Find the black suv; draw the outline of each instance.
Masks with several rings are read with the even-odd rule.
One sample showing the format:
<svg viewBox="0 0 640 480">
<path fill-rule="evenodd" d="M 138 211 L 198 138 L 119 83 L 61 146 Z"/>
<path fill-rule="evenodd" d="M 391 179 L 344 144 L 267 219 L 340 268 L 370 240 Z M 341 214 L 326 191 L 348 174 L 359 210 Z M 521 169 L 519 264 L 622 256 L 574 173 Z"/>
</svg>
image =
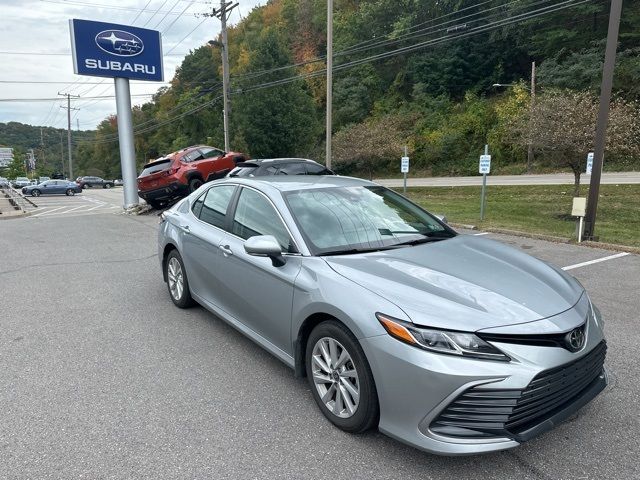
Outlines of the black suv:
<svg viewBox="0 0 640 480">
<path fill-rule="evenodd" d="M 77 178 L 76 182 L 80 187 L 84 189 L 89 187 L 93 187 L 112 188 L 114 185 L 114 181 L 110 180 L 105 180 L 99 177 L 93 176 L 83 176 Z"/>
<path fill-rule="evenodd" d="M 231 177 L 247 177 L 281 175 L 335 175 L 335 173 L 324 166 L 312 160 L 295 158 L 278 158 L 276 159 L 256 159 L 238 163 L 236 167 L 226 176 Z"/>
</svg>

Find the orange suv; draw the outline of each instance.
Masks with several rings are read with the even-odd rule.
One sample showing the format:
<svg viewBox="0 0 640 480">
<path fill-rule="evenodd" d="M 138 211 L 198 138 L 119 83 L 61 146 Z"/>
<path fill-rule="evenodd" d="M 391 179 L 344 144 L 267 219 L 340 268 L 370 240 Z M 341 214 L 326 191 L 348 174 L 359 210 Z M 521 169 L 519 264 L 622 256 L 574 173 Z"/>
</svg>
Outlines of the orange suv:
<svg viewBox="0 0 640 480">
<path fill-rule="evenodd" d="M 229 152 L 224 152 L 213 147 L 200 145 L 186 148 L 155 160 L 145 165 L 137 180 L 139 196 L 154 208 L 161 208 L 174 200 L 185 196 L 194 191 L 206 182 L 223 177 L 235 167 L 237 163 L 244 161 L 247 157 L 243 153 Z"/>
</svg>

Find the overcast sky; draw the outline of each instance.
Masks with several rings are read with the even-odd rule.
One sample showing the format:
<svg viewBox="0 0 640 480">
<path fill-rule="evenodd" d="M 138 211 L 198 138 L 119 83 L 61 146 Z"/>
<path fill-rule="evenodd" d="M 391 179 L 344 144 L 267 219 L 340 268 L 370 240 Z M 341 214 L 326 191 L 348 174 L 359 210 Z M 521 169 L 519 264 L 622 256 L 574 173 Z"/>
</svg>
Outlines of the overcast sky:
<svg viewBox="0 0 640 480">
<path fill-rule="evenodd" d="M 0 98 L 53 98 L 60 92 L 69 93 L 83 97 L 114 95 L 113 79 L 74 75 L 70 51 L 69 18 L 96 20 L 156 29 L 163 31 L 164 71 L 165 80 L 170 80 L 185 54 L 219 34 L 220 22 L 215 18 L 205 18 L 194 14 L 211 11 L 211 2 L 206 0 L 0 0 L 0 17 L 2 21 L 0 32 Z M 43 125 L 66 128 L 66 110 L 59 108 L 67 102 L 61 101 L 23 102 L 0 102 L 0 122 L 17 121 L 39 126 Z M 72 113 L 74 130 L 78 120 L 82 129 L 91 129 L 106 116 L 115 112 L 115 98 L 100 101 L 76 99 L 71 103 L 81 109 Z M 230 23 L 235 24 L 255 6 L 265 0 L 239 0 L 240 4 L 231 14 Z M 131 82 L 131 95 L 154 93 L 162 85 L 154 82 Z M 133 104 L 142 103 L 150 97 L 132 97 Z M 57 82 L 63 83 L 4 83 L 8 81 Z M 23 52 L 20 56 L 7 52 Z M 90 82 L 103 82 L 96 86 Z"/>
</svg>

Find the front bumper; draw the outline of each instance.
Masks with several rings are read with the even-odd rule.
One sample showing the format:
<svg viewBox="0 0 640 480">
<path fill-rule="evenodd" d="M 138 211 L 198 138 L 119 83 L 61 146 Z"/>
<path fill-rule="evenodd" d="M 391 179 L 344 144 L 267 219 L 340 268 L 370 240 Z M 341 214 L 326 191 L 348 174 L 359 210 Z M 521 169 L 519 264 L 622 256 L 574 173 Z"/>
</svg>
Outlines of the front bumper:
<svg viewBox="0 0 640 480">
<path fill-rule="evenodd" d="M 512 358 L 510 363 L 471 359 L 427 352 L 402 343 L 387 335 L 365 338 L 360 341 L 371 366 L 376 384 L 380 406 L 380 417 L 379 428 L 383 433 L 422 450 L 443 455 L 469 455 L 512 448 L 554 427 L 598 395 L 608 383 L 604 368 L 595 379 L 574 397 L 516 434 L 505 431 L 479 436 L 461 436 L 432 430 L 433 421 L 467 391 L 523 391 L 542 373 L 569 364 L 587 355 L 603 341 L 601 329 L 592 328 L 586 346 L 581 352 L 573 353 L 560 348 L 507 344 L 495 344 Z"/>
</svg>

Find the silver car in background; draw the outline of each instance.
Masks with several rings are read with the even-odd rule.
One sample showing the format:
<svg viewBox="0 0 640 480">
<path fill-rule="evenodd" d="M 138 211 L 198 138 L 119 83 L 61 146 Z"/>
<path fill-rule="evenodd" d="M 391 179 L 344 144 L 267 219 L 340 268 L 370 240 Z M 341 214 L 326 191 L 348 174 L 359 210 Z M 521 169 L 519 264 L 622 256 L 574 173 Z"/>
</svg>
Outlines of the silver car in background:
<svg viewBox="0 0 640 480">
<path fill-rule="evenodd" d="M 601 316 L 578 281 L 563 271 L 501 243 L 481 237 L 459 235 L 440 220 L 393 191 L 364 180 L 342 177 L 306 177 L 230 178 L 206 184 L 163 214 L 159 230 L 159 258 L 172 301 L 182 309 L 196 302 L 219 316 L 295 370 L 297 375 L 307 377 L 315 400 L 325 417 L 344 431 L 356 433 L 376 427 L 385 434 L 426 451 L 448 455 L 471 454 L 512 448 L 554 427 L 596 396 L 608 384 L 604 366 L 606 350 Z"/>
</svg>

